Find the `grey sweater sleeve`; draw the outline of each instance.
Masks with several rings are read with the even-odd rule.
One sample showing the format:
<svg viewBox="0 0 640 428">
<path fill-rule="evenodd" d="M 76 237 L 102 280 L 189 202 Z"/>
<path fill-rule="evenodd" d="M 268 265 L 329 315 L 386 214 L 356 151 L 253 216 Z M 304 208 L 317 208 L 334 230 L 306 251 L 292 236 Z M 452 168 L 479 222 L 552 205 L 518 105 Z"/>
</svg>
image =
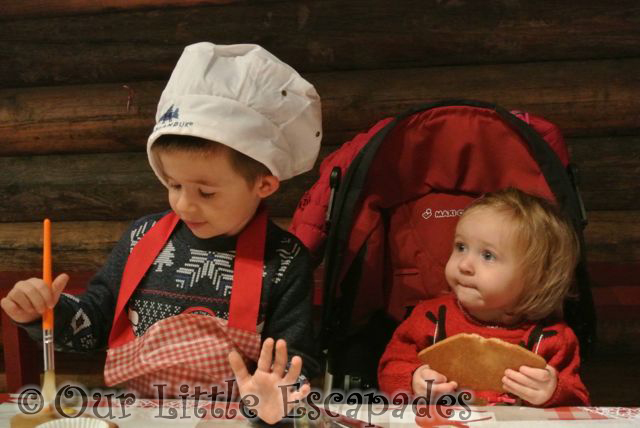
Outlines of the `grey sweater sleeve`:
<svg viewBox="0 0 640 428">
<path fill-rule="evenodd" d="M 281 282 L 274 287 L 269 297 L 264 328 L 262 334 L 263 340 L 269 337 L 276 339 L 286 339 L 289 356 L 298 355 L 303 359 L 303 374 L 309 378 L 316 376 L 320 373 L 321 366 L 312 323 L 313 278 L 309 253 L 303 245 L 299 243 L 299 251 L 292 259 Z"/>
</svg>

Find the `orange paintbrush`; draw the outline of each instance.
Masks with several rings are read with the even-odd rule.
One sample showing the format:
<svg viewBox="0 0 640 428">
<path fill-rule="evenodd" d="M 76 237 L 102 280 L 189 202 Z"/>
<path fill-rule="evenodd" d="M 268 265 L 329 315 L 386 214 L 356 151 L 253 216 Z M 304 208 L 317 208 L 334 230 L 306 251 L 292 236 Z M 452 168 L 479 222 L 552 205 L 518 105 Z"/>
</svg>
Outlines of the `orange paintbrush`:
<svg viewBox="0 0 640 428">
<path fill-rule="evenodd" d="M 55 400 L 56 390 L 55 377 L 53 324 L 54 325 L 53 308 L 47 308 L 44 313 L 42 318 L 43 338 L 44 364 L 44 379 L 42 392 L 45 403 L 51 403 Z M 48 287 L 52 288 L 52 268 L 51 245 L 51 223 L 49 219 L 45 219 L 43 224 L 44 228 L 43 239 L 43 280 Z"/>
</svg>

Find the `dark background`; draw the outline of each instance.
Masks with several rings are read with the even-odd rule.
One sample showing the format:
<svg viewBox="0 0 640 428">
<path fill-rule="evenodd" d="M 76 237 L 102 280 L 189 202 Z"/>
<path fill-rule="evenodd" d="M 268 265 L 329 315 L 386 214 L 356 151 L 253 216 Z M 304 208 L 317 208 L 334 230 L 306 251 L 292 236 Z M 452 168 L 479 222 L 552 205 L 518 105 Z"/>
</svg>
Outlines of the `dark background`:
<svg viewBox="0 0 640 428">
<path fill-rule="evenodd" d="M 612 1 L 421 0 L 392 2 L 379 0 L 253 1 L 156 1 L 152 0 L 106 1 L 23 0 L 0 4 L 0 294 L 4 294 L 16 280 L 39 274 L 41 221 L 46 215 L 54 221 L 54 269 L 72 273 L 72 287 L 80 287 L 103 260 L 130 220 L 167 207 L 164 190 L 149 168 L 144 150 L 160 93 L 184 45 L 205 40 L 220 44 L 258 43 L 295 68 L 316 87 L 323 100 L 324 135 L 321 158 L 381 118 L 398 113 L 415 104 L 443 98 L 479 99 L 543 116 L 563 129 L 573 161 L 580 167 L 582 192 L 590 222 L 586 230 L 589 265 L 599 320 L 597 352 L 584 364 L 584 377 L 596 405 L 640 405 L 640 174 L 640 3 L 634 0 Z M 271 203 L 271 212 L 286 225 L 302 193 L 318 177 L 315 170 L 286 183 Z M 100 385 L 100 359 L 66 356 L 58 359 L 59 372 L 90 385 Z M 0 391 L 7 389 L 4 376 L 0 375 Z"/>
</svg>

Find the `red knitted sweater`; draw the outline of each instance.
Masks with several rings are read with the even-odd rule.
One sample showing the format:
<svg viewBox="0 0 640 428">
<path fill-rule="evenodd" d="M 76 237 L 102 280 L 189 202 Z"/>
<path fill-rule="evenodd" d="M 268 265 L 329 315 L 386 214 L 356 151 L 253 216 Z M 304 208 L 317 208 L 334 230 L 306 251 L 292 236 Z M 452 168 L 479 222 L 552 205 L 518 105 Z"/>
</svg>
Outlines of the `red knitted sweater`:
<svg viewBox="0 0 640 428">
<path fill-rule="evenodd" d="M 471 318 L 460 309 L 454 295 L 450 294 L 445 296 L 425 301 L 416 306 L 410 316 L 396 330 L 379 363 L 378 374 L 380 390 L 390 396 L 402 391 L 412 393 L 412 373 L 423 364 L 417 357 L 418 352 L 434 343 L 434 336 L 439 341 L 447 337 L 460 333 L 475 333 L 484 337 L 495 337 L 511 343 L 522 345 L 530 350 L 536 350 L 546 361 L 558 371 L 558 384 L 552 397 L 540 407 L 551 407 L 589 404 L 589 395 L 579 376 L 580 357 L 578 341 L 572 330 L 563 322 L 545 321 L 521 324 L 512 328 L 489 326 Z M 491 402 L 497 402 L 499 394 L 479 394 Z"/>
</svg>

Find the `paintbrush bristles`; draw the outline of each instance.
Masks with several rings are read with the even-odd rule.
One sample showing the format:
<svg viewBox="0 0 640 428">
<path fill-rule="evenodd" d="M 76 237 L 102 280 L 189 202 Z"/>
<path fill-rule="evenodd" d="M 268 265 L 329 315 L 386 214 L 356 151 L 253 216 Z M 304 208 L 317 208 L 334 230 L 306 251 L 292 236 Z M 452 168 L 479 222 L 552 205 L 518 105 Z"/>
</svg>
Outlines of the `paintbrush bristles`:
<svg viewBox="0 0 640 428">
<path fill-rule="evenodd" d="M 55 374 L 54 370 L 49 370 L 44 372 L 44 379 L 42 389 L 42 393 L 44 401 L 46 405 L 54 402 L 57 391 L 56 387 Z"/>
</svg>

